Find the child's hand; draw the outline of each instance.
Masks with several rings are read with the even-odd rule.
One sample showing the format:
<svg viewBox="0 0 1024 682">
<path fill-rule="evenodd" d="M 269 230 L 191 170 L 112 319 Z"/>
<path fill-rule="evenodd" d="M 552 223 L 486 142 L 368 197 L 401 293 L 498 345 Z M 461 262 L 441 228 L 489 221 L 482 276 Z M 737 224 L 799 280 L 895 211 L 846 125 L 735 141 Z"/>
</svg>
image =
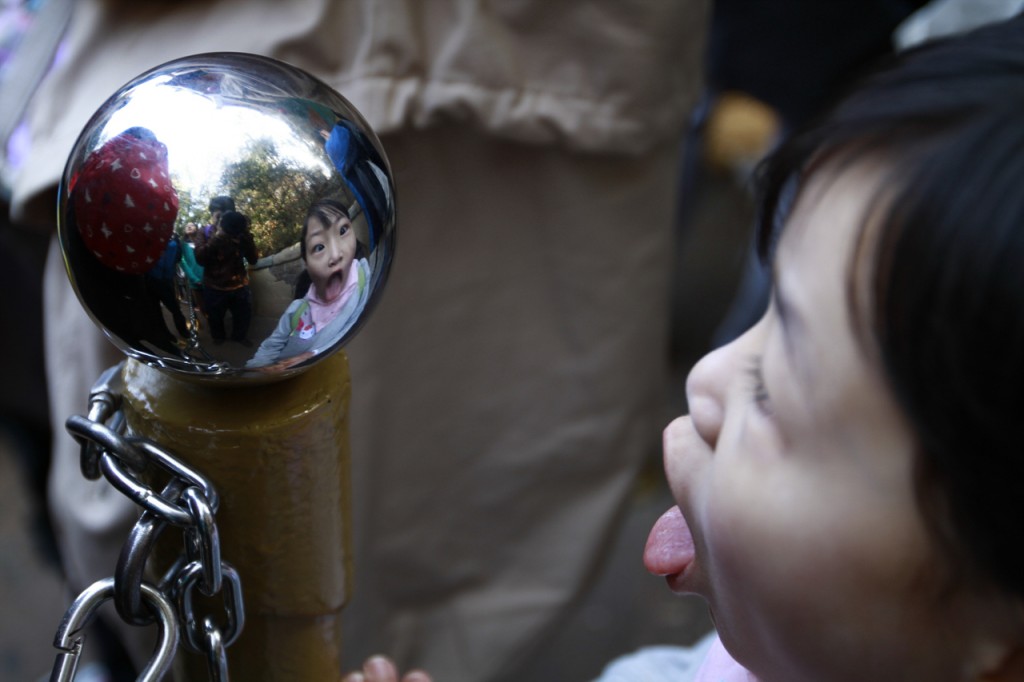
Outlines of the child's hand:
<svg viewBox="0 0 1024 682">
<path fill-rule="evenodd" d="M 272 374 L 282 372 L 316 355 L 313 351 L 306 351 L 296 356 L 278 361 L 270 365 L 254 368 L 263 373 Z"/>
<path fill-rule="evenodd" d="M 343 678 L 342 682 L 432 682 L 432 678 L 425 672 L 418 670 L 414 670 L 407 673 L 399 680 L 398 671 L 393 662 L 383 656 L 370 657 L 364 664 L 362 670 L 348 674 Z"/>
</svg>

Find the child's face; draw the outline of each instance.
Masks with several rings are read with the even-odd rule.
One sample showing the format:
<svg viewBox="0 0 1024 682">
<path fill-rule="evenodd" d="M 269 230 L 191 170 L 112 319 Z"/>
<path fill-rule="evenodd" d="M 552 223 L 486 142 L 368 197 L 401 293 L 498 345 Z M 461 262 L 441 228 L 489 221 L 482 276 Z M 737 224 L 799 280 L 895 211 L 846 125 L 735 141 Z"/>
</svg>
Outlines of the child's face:
<svg viewBox="0 0 1024 682">
<path fill-rule="evenodd" d="M 332 301 L 342 292 L 349 268 L 355 256 L 357 245 L 357 241 L 349 219 L 339 214 L 332 214 L 327 224 L 315 216 L 311 217 L 305 238 L 306 258 L 306 267 L 318 297 L 325 301 Z"/>
<path fill-rule="evenodd" d="M 856 165 L 837 179 L 819 171 L 808 183 L 789 221 L 777 253 L 776 286 L 771 306 L 761 321 L 738 340 L 702 358 L 686 382 L 691 415 L 675 420 L 664 433 L 664 462 L 669 485 L 690 529 L 663 516 L 650 538 L 644 560 L 652 572 L 665 575 L 672 590 L 705 596 L 724 644 L 737 659 L 765 681 L 961 679 L 963 661 L 985 599 L 960 587 L 945 594 L 951 561 L 941 554 L 926 527 L 915 497 L 913 437 L 874 359 L 869 359 L 854 336 L 848 304 L 849 265 L 864 206 L 872 205 L 874 186 Z"/>
</svg>

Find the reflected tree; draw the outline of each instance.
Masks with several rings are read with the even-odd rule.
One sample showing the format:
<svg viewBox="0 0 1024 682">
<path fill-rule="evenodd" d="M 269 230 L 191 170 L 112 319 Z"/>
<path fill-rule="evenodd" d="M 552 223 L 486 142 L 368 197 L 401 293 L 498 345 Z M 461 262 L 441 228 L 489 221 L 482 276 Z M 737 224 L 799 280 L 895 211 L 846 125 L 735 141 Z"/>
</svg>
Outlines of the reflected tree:
<svg viewBox="0 0 1024 682">
<path fill-rule="evenodd" d="M 298 241 L 306 210 L 316 199 L 338 191 L 340 183 L 332 178 L 314 172 L 281 155 L 271 139 L 259 139 L 251 142 L 238 161 L 226 165 L 221 180 L 222 193 L 234 197 L 237 209 L 249 217 L 254 238 L 261 256 L 269 255 L 285 249 Z"/>
<path fill-rule="evenodd" d="M 194 196 L 192 191 L 188 189 L 187 185 L 172 175 L 172 183 L 177 190 L 179 201 L 179 209 L 175 224 L 175 231 L 183 235 L 185 225 L 190 222 L 202 225 L 207 215 L 207 204 L 209 199 L 198 198 Z"/>
</svg>

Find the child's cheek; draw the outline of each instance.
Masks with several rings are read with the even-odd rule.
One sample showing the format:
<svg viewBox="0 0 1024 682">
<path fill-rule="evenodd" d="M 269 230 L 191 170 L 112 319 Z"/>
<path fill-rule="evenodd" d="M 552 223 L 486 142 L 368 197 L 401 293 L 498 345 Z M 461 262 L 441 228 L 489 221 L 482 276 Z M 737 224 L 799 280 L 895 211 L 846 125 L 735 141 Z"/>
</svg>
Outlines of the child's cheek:
<svg viewBox="0 0 1024 682">
<path fill-rule="evenodd" d="M 755 496 L 746 496 L 742 489 L 736 488 L 731 495 L 721 489 L 707 507 L 705 517 L 705 554 L 699 557 L 711 612 L 716 628 L 735 656 L 745 664 L 763 660 L 772 647 L 766 638 L 779 636 L 785 627 L 786 614 L 796 607 L 786 569 L 786 551 L 777 531 L 765 516 L 771 513 L 770 505 L 765 505 Z"/>
<path fill-rule="evenodd" d="M 708 568 L 716 572 L 711 578 L 719 589 L 747 604 L 746 608 L 763 606 L 768 612 L 777 607 L 792 608 L 793 595 L 788 593 L 794 582 L 794 574 L 801 572 L 811 557 L 805 555 L 800 528 L 805 527 L 807 511 L 801 507 L 806 500 L 800 491 L 800 476 L 794 477 L 789 462 L 779 456 L 777 451 L 747 441 L 748 449 L 741 452 L 717 452 L 704 506 L 708 549 L 711 564 Z"/>
</svg>

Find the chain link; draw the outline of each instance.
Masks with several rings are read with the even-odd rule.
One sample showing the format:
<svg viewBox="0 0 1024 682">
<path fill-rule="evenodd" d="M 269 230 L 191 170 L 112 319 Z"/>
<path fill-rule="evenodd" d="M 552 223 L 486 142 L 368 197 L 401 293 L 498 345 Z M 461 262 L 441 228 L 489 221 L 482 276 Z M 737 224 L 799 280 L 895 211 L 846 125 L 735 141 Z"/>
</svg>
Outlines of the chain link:
<svg viewBox="0 0 1024 682">
<path fill-rule="evenodd" d="M 197 653 L 209 653 L 206 649 L 207 633 L 204 632 L 206 625 L 197 618 L 193 606 L 193 591 L 197 586 L 204 569 L 200 562 L 191 562 L 183 568 L 176 578 L 174 592 L 177 598 L 178 612 L 183 618 L 182 622 L 184 639 L 187 648 Z M 224 609 L 227 617 L 226 627 L 221 633 L 224 648 L 230 646 L 239 636 L 244 620 L 244 610 L 241 591 L 241 584 L 237 573 L 228 563 L 222 564 L 223 577 L 230 589 L 220 591 L 224 599 Z"/>
<path fill-rule="evenodd" d="M 147 510 L 142 513 L 129 535 L 128 539 L 122 548 L 115 571 L 115 580 L 119 588 L 115 594 L 115 606 L 121 619 L 130 624 L 137 625 L 146 625 L 152 622 L 152 617 L 141 608 L 142 597 L 140 588 L 146 568 L 147 561 L 157 540 L 169 523 L 157 514 Z M 167 497 L 175 497 L 184 487 L 184 483 L 176 478 L 167 484 L 162 494 Z"/>
<path fill-rule="evenodd" d="M 71 419 L 82 420 L 82 426 L 90 435 L 80 434 L 68 427 L 72 435 L 81 446 L 81 471 L 88 480 L 96 480 L 100 477 L 99 458 L 102 450 L 101 443 L 97 438 L 92 437 L 89 428 L 93 424 L 105 427 L 106 421 L 111 420 L 110 429 L 115 434 L 123 431 L 124 421 L 120 411 L 121 398 L 119 392 L 121 371 L 121 363 L 105 370 L 93 385 L 89 399 L 89 410 L 87 419 L 75 416 Z"/>
<path fill-rule="evenodd" d="M 236 640 L 245 624 L 241 582 L 236 570 L 221 559 L 220 538 L 214 518 L 220 499 L 210 480 L 152 441 L 128 433 L 121 407 L 119 364 L 102 373 L 90 393 L 88 417 L 72 416 L 66 422 L 67 430 L 81 446 L 80 466 L 84 477 L 94 480 L 102 476 L 143 509 L 121 551 L 113 577 L 96 582 L 80 594 L 65 615 L 53 644 L 59 651 L 50 682 L 72 682 L 85 638 L 81 633 L 101 604 L 113 598 L 118 616 L 128 624 L 142 626 L 158 622 L 162 637 L 155 653 L 138 679 L 145 682 L 159 682 L 169 669 L 179 643 L 179 632 L 187 649 L 207 656 L 210 681 L 228 682 L 226 650 Z M 155 585 L 144 581 L 154 545 L 169 524 L 182 530 L 184 551 Z M 195 610 L 193 592 L 196 588 L 206 597 L 223 597 L 223 628 L 210 614 L 200 617 Z M 159 493 L 140 480 L 141 474 L 154 466 L 171 477 Z"/>
<path fill-rule="evenodd" d="M 226 647 L 221 634 L 208 615 L 203 622 L 205 638 L 204 645 L 207 656 L 211 682 L 226 682 L 228 678 L 228 673 L 226 653 Z"/>
</svg>

